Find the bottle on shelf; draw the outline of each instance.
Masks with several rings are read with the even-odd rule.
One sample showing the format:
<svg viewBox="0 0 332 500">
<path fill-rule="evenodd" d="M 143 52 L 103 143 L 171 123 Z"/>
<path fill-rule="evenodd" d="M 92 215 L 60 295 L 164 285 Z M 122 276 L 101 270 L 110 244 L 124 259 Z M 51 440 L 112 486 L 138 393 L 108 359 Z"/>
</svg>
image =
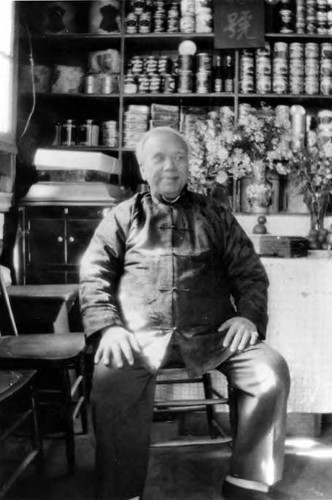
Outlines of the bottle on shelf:
<svg viewBox="0 0 332 500">
<path fill-rule="evenodd" d="M 213 70 L 213 91 L 214 93 L 218 93 L 222 92 L 223 88 L 223 79 L 222 62 L 222 58 L 220 54 L 217 54 L 215 60 L 215 64 Z"/>
<path fill-rule="evenodd" d="M 226 57 L 225 73 L 224 82 L 224 91 L 227 92 L 233 92 L 234 90 L 234 77 L 235 71 L 234 62 L 234 58 L 232 54 L 227 54 Z"/>
</svg>

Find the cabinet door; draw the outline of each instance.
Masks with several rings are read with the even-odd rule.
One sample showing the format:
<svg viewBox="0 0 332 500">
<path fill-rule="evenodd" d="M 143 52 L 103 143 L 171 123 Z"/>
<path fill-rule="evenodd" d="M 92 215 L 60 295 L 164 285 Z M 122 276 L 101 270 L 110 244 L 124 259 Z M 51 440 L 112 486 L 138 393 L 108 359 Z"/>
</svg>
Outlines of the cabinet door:
<svg viewBox="0 0 332 500">
<path fill-rule="evenodd" d="M 29 241 L 28 264 L 33 264 L 33 267 L 37 268 L 50 267 L 48 266 L 63 264 L 65 261 L 65 236 L 64 221 L 59 219 L 30 219 L 28 224 L 29 230 Z"/>
<path fill-rule="evenodd" d="M 74 265 L 79 265 L 81 259 L 92 237 L 96 227 L 100 221 L 95 219 L 86 219 L 82 220 L 76 219 L 69 219 L 67 222 L 67 264 Z"/>
</svg>

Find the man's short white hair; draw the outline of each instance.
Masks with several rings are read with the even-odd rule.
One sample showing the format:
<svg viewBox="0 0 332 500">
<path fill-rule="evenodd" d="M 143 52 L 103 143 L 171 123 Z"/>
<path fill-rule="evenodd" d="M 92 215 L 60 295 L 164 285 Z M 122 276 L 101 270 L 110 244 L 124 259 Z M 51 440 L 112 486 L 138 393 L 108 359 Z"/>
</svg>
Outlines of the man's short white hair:
<svg viewBox="0 0 332 500">
<path fill-rule="evenodd" d="M 146 141 L 152 136 L 157 133 L 160 134 L 173 134 L 181 140 L 185 147 L 188 154 L 190 153 L 190 145 L 186 138 L 182 134 L 176 130 L 170 127 L 166 126 L 156 127 L 151 129 L 145 133 L 139 141 L 136 146 L 136 152 L 135 150 L 137 160 L 139 165 L 141 165 L 144 157 L 144 149 Z"/>
</svg>

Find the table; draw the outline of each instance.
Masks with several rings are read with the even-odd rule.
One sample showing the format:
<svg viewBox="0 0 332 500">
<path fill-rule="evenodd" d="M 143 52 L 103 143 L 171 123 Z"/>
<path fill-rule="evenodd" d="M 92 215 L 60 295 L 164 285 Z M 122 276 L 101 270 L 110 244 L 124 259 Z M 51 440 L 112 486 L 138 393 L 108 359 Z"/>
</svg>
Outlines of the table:
<svg viewBox="0 0 332 500">
<path fill-rule="evenodd" d="M 57 334 L 64 334 L 70 331 L 69 316 L 70 312 L 78 297 L 78 284 L 53 284 L 51 285 L 20 285 L 10 286 L 7 288 L 19 332 L 28 332 L 32 331 L 38 333 L 43 331 L 44 333 L 53 332 Z"/>
</svg>

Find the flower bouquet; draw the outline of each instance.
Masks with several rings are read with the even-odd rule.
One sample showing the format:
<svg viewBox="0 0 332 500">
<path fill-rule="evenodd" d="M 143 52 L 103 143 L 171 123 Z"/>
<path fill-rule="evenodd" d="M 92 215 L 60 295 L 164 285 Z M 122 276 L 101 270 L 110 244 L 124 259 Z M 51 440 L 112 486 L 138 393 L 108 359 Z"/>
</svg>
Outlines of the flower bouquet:
<svg viewBox="0 0 332 500">
<path fill-rule="evenodd" d="M 229 112 L 226 117 L 214 111 L 208 114 L 206 119 L 198 120 L 194 128 L 188 136 L 192 151 L 190 167 L 189 185 L 194 190 L 206 193 L 211 184 L 225 184 L 230 177 L 235 181 L 249 175 L 258 177 L 248 190 L 247 194 L 249 201 L 255 197 L 258 192 L 265 189 L 266 179 L 266 170 L 282 174 L 287 174 L 287 162 L 291 155 L 290 146 L 290 124 L 279 118 L 271 107 L 262 105 L 259 109 L 253 108 L 249 105 L 241 105 L 238 123 L 235 122 L 234 114 Z"/>
</svg>

